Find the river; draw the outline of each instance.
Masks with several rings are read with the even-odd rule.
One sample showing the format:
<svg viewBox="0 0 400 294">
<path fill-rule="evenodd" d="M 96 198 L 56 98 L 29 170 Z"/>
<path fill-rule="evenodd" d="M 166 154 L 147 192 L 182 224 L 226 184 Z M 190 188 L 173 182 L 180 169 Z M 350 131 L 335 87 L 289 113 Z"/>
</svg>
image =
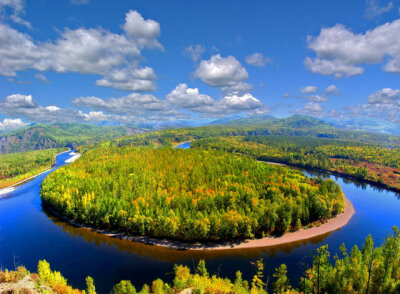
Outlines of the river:
<svg viewBox="0 0 400 294">
<path fill-rule="evenodd" d="M 168 281 L 172 279 L 173 265 L 176 263 L 185 264 L 193 268 L 199 259 L 205 259 L 210 273 L 234 278 L 236 270 L 241 270 L 245 278 L 250 279 L 254 273 L 254 269 L 250 262 L 260 257 L 264 259 L 265 267 L 265 277 L 272 276 L 274 269 L 282 263 L 288 264 L 288 276 L 296 286 L 305 263 L 310 263 L 312 252 L 321 245 L 328 244 L 333 256 L 344 241 L 348 249 L 355 245 L 360 246 L 367 235 L 371 234 L 379 245 L 394 225 L 400 226 L 400 199 L 396 193 L 344 178 L 332 176 L 323 173 L 318 175 L 325 177 L 331 177 L 341 186 L 344 193 L 353 203 L 356 213 L 346 226 L 336 231 L 313 239 L 270 248 L 212 251 L 179 251 L 110 238 L 88 230 L 74 227 L 52 216 L 41 206 L 40 186 L 48 172 L 20 186 L 0 199 L 0 267 L 12 269 L 16 265 L 25 265 L 30 271 L 36 271 L 38 260 L 45 259 L 50 262 L 53 269 L 61 271 L 71 285 L 83 289 L 85 285 L 85 278 L 88 274 L 94 278 L 96 287 L 99 293 L 109 293 L 113 285 L 123 279 L 132 280 L 138 289 L 145 283 L 149 283 L 158 277 Z M 55 169 L 61 166 L 72 156 L 68 152 L 57 156 Z M 182 147 L 190 148 L 190 143 L 186 143 Z"/>
</svg>

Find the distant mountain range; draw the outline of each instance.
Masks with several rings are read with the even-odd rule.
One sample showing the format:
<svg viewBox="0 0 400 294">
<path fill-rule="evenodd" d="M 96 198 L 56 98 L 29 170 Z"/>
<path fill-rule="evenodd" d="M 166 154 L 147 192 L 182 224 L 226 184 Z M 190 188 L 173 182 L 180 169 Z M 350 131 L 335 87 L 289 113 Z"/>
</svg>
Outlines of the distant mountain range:
<svg viewBox="0 0 400 294">
<path fill-rule="evenodd" d="M 376 132 L 378 133 L 394 135 L 400 135 L 400 125 L 398 124 L 392 123 L 388 121 L 376 119 L 354 119 L 339 121 L 331 119 L 326 119 L 326 121 L 339 128 L 344 129 L 360 131 Z"/>
<path fill-rule="evenodd" d="M 0 133 L 0 154 L 4 153 L 19 152 L 67 146 L 76 146 L 124 136 L 156 130 L 200 126 L 194 122 L 190 121 L 177 121 L 173 122 L 153 123 L 145 123 L 134 125 L 116 125 L 105 122 L 94 125 L 89 124 L 67 123 L 35 124 L 13 131 Z M 271 135 L 312 136 L 331 138 L 347 138 L 351 140 L 374 142 L 378 143 L 398 141 L 398 138 L 391 139 L 389 135 L 400 135 L 400 126 L 383 121 L 369 120 L 362 120 L 336 121 L 325 119 L 324 120 L 306 116 L 296 115 L 286 118 L 277 118 L 267 115 L 266 116 L 242 117 L 234 117 L 216 120 L 205 125 L 209 127 L 225 126 L 231 128 L 244 127 L 257 129 L 257 134 Z M 375 131 L 376 135 L 366 133 Z"/>
<path fill-rule="evenodd" d="M 281 124 L 298 128 L 315 126 L 322 127 L 335 127 L 339 129 L 368 132 L 392 135 L 400 135 L 400 125 L 383 120 L 375 119 L 361 118 L 346 120 L 338 120 L 326 118 L 322 118 L 320 119 L 306 116 L 296 115 L 286 118 L 276 118 L 269 115 L 264 116 L 246 117 L 247 118 L 239 117 L 233 117 L 216 120 L 210 123 L 212 125 L 219 125 L 223 124 L 230 125 L 258 125 Z"/>
</svg>

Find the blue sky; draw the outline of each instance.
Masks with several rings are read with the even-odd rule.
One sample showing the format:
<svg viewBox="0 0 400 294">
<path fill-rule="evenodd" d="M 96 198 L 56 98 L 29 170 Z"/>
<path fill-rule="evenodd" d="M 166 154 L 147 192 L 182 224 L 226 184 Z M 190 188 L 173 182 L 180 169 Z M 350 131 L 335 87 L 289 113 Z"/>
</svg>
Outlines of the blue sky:
<svg viewBox="0 0 400 294">
<path fill-rule="evenodd" d="M 399 79 L 400 67 L 400 1 L 373 0 L 355 1 L 182 1 L 36 0 L 0 0 L 0 130 L 18 127 L 30 122 L 72 121 L 83 122 L 113 121 L 132 123 L 147 121 L 194 120 L 207 120 L 234 115 L 258 115 L 269 114 L 282 117 L 294 114 L 301 114 L 338 119 L 372 117 L 399 123 L 400 101 Z"/>
</svg>

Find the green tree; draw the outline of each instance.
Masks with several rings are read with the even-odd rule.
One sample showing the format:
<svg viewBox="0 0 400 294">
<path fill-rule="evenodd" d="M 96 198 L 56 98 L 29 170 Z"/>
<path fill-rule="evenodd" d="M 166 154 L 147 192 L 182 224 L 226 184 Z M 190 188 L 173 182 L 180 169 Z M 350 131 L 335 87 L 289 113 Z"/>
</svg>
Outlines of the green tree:
<svg viewBox="0 0 400 294">
<path fill-rule="evenodd" d="M 129 280 L 123 280 L 121 281 L 113 287 L 113 293 L 116 294 L 137 294 L 136 289 Z"/>
</svg>

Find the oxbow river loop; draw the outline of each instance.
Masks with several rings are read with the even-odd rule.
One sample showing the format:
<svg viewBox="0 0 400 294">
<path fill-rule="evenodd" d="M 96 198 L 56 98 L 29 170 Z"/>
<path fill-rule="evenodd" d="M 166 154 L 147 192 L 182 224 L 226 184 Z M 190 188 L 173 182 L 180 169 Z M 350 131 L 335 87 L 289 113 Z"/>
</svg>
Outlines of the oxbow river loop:
<svg viewBox="0 0 400 294">
<path fill-rule="evenodd" d="M 317 175 L 324 177 L 331 177 L 338 182 L 346 196 L 354 205 L 356 212 L 348 224 L 339 230 L 312 239 L 270 248 L 212 251 L 179 251 L 111 238 L 86 229 L 73 227 L 53 216 L 42 207 L 40 196 L 40 186 L 49 171 L 20 186 L 0 199 L 0 263 L 3 268 L 12 268 L 19 264 L 24 265 L 30 270 L 35 271 L 39 259 L 46 259 L 54 269 L 60 271 L 74 287 L 84 288 L 84 276 L 91 275 L 94 279 L 98 293 L 108 293 L 113 285 L 124 279 L 132 280 L 139 289 L 143 283 L 149 283 L 159 277 L 169 281 L 172 277 L 171 273 L 174 263 L 186 264 L 192 268 L 198 260 L 205 259 L 210 272 L 233 278 L 237 270 L 241 270 L 245 278 L 249 279 L 255 272 L 249 261 L 262 257 L 266 265 L 265 276 L 272 275 L 273 270 L 282 263 L 288 264 L 290 278 L 296 285 L 299 278 L 298 274 L 304 263 L 310 262 L 312 251 L 327 243 L 331 252 L 337 252 L 340 245 L 346 243 L 347 248 L 362 244 L 367 235 L 371 234 L 379 245 L 394 225 L 400 226 L 400 202 L 398 194 L 356 181 L 321 173 Z M 55 169 L 61 167 L 71 156 L 69 151 L 57 156 Z M 190 148 L 190 143 L 186 142 L 182 147 Z M 311 171 L 305 171 L 310 175 L 315 176 Z"/>
</svg>

